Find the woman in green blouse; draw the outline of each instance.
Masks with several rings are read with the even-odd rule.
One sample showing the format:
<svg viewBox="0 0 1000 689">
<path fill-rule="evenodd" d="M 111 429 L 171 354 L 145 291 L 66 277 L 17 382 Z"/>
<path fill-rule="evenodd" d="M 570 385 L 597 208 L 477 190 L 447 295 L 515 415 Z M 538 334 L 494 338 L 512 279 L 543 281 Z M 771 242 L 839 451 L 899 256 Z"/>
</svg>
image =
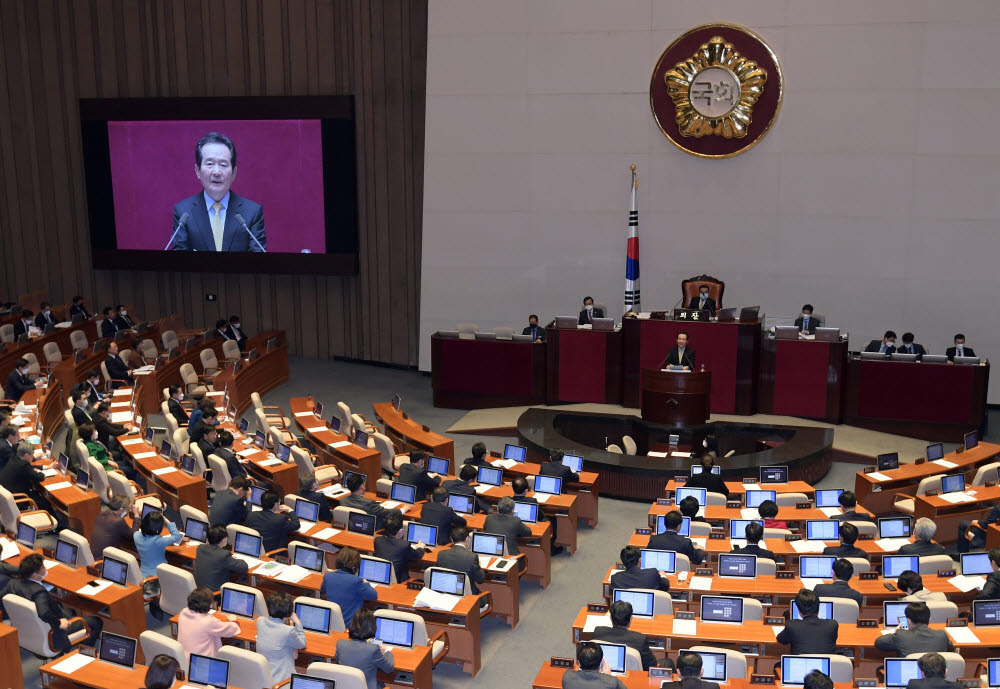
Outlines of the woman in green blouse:
<svg viewBox="0 0 1000 689">
<path fill-rule="evenodd" d="M 111 459 L 108 449 L 97 439 L 97 432 L 94 424 L 88 422 L 82 424 L 77 428 L 81 439 L 85 442 L 89 455 L 97 460 L 106 470 L 119 468 L 117 463 Z"/>
</svg>

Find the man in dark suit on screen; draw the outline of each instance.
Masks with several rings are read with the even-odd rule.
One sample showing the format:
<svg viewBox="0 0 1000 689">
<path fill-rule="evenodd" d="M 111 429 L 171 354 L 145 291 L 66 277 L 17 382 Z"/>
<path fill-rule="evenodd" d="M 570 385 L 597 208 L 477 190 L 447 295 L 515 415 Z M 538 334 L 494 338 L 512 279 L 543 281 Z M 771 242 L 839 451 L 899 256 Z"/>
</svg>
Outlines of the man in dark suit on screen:
<svg viewBox="0 0 1000 689">
<path fill-rule="evenodd" d="M 693 370 L 695 366 L 695 351 L 688 347 L 688 334 L 682 331 L 677 334 L 676 347 L 672 348 L 661 365 L 661 369 L 670 366 L 681 366 L 686 370 Z"/>
<path fill-rule="evenodd" d="M 258 203 L 231 193 L 230 188 L 237 173 L 237 157 L 233 141 L 221 134 L 213 132 L 204 136 L 195 146 L 196 175 L 203 186 L 203 191 L 174 205 L 173 227 L 177 229 L 172 249 L 182 251 L 265 252 L 267 247 L 262 206 Z M 185 223 L 179 222 L 185 214 L 189 217 Z M 245 226 L 236 219 L 237 215 L 243 218 Z"/>
<path fill-rule="evenodd" d="M 716 312 L 716 303 L 709 296 L 710 288 L 706 285 L 699 286 L 699 295 L 691 299 L 688 305 L 689 309 L 705 310 L 709 311 L 711 316 L 715 316 Z"/>
<path fill-rule="evenodd" d="M 594 306 L 594 301 L 592 297 L 586 296 L 584 299 L 584 309 L 579 312 L 578 325 L 591 324 L 594 318 L 603 318 L 604 314 L 603 310 Z"/>
</svg>

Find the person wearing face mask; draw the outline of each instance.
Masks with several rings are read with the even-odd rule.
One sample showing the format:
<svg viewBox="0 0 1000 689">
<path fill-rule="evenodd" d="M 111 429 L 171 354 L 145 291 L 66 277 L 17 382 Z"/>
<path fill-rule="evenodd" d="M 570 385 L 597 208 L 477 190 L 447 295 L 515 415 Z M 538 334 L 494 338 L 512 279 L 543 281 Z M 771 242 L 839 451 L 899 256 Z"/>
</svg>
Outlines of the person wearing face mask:
<svg viewBox="0 0 1000 689">
<path fill-rule="evenodd" d="M 910 332 L 906 332 L 901 336 L 902 345 L 896 348 L 896 353 L 911 354 L 916 354 L 919 361 L 926 352 L 926 351 L 923 345 L 914 342 L 914 335 Z"/>
<path fill-rule="evenodd" d="M 78 430 L 80 437 L 84 442 L 90 456 L 98 461 L 106 471 L 112 469 L 118 469 L 120 465 L 112 459 L 106 446 L 98 440 L 97 432 L 93 423 L 85 423 L 78 426 Z"/>
<path fill-rule="evenodd" d="M 24 310 L 21 315 L 21 319 L 13 324 L 14 328 L 13 335 L 16 341 L 23 335 L 28 335 L 33 324 L 34 311 L 28 310 Z"/>
<path fill-rule="evenodd" d="M 28 378 L 28 371 L 29 363 L 27 359 L 19 358 L 15 363 L 15 368 L 8 376 L 4 390 L 6 398 L 12 401 L 18 401 L 27 392 L 38 386 Z"/>
<path fill-rule="evenodd" d="M 87 401 L 91 406 L 95 406 L 105 399 L 105 395 L 101 393 L 98 387 L 100 383 L 101 375 L 100 370 L 93 369 L 88 372 L 86 381 L 80 386 L 88 393 Z"/>
<path fill-rule="evenodd" d="M 716 310 L 716 304 L 714 300 L 709 297 L 710 289 L 708 285 L 701 285 L 699 288 L 699 295 L 691 299 L 688 306 L 689 309 L 705 310 L 709 311 L 710 316 L 715 316 Z"/>
<path fill-rule="evenodd" d="M 71 396 L 73 406 L 71 413 L 74 422 L 78 428 L 85 423 L 93 423 L 93 415 L 87 409 L 87 391 L 82 389 L 74 389 Z M 85 440 L 88 438 L 81 438 Z"/>
<path fill-rule="evenodd" d="M 802 308 L 801 316 L 795 320 L 794 324 L 799 330 L 801 334 L 811 335 L 815 333 L 816 329 L 820 322 L 818 318 L 813 317 L 813 306 L 810 304 L 805 304 Z"/>
<path fill-rule="evenodd" d="M 70 318 L 79 317 L 84 320 L 90 319 L 91 317 L 84 304 L 84 297 L 77 295 L 72 298 L 72 304 L 70 310 Z"/>
<path fill-rule="evenodd" d="M 229 320 L 228 327 L 226 331 L 230 339 L 232 339 L 236 341 L 241 351 L 245 351 L 246 349 L 247 336 L 241 329 L 240 317 L 237 315 L 232 315 Z"/>
<path fill-rule="evenodd" d="M 885 354 L 887 356 L 896 351 L 895 342 L 897 334 L 890 330 L 885 332 L 882 340 L 872 340 L 863 351 L 868 352 L 876 352 Z"/>
<path fill-rule="evenodd" d="M 529 325 L 522 330 L 522 335 L 530 335 L 535 343 L 540 343 L 545 341 L 545 332 L 543 328 L 538 325 L 538 316 L 532 313 L 529 317 Z"/>
<path fill-rule="evenodd" d="M 117 323 L 115 317 L 115 310 L 109 306 L 103 310 L 103 319 L 101 323 L 101 336 L 105 338 L 113 339 L 118 332 L 122 330 Z"/>
<path fill-rule="evenodd" d="M 183 386 L 179 385 L 171 385 L 168 390 L 169 397 L 168 404 L 168 411 L 175 419 L 181 429 L 189 425 L 190 418 L 188 413 L 181 404 L 184 398 Z"/>
<path fill-rule="evenodd" d="M 594 318 L 604 318 L 604 313 L 602 309 L 594 306 L 594 301 L 592 297 L 586 296 L 583 301 L 584 305 L 584 309 L 579 313 L 578 325 L 591 324 Z"/>
<path fill-rule="evenodd" d="M 131 376 L 128 371 L 128 367 L 119 355 L 119 349 L 117 343 L 112 342 L 108 348 L 105 363 L 109 375 L 112 380 L 122 380 L 128 385 L 134 384 Z M 123 385 L 118 382 L 113 382 L 109 384 L 113 389 Z"/>
<path fill-rule="evenodd" d="M 44 474 L 31 464 L 34 457 L 34 448 L 26 442 L 21 442 L 15 448 L 14 453 L 0 472 L 0 484 L 11 493 L 16 494 L 22 493 L 34 500 L 38 508 L 46 511 L 53 515 L 62 527 L 66 526 L 64 518 L 58 513 L 54 512 L 41 487 L 41 483 L 45 478 Z M 45 469 L 55 469 L 58 465 L 58 461 L 54 460 L 43 467 Z"/>
<path fill-rule="evenodd" d="M 71 621 L 72 615 L 67 615 L 60 604 L 41 583 L 46 578 L 47 572 L 42 555 L 34 553 L 25 557 L 19 565 L 18 578 L 12 579 L 0 593 L 0 600 L 7 594 L 17 595 L 35 604 L 38 617 L 50 626 L 52 633 L 50 638 L 52 649 L 61 652 L 67 651 L 71 646 L 69 635 L 84 629 L 84 623 L 91 633 L 81 644 L 94 648 L 104 626 L 102 620 L 96 616 L 85 616 L 80 620 Z"/>
<path fill-rule="evenodd" d="M 954 363 L 953 359 L 957 356 L 975 357 L 976 355 L 973 349 L 965 345 L 965 335 L 960 333 L 954 336 L 954 346 L 946 349 L 946 353 L 949 363 Z"/>
<path fill-rule="evenodd" d="M 133 319 L 129 317 L 125 305 L 119 304 L 116 308 L 117 317 L 115 318 L 115 322 L 121 330 L 133 329 L 135 327 L 135 323 Z"/>
<path fill-rule="evenodd" d="M 40 313 L 35 318 L 34 325 L 42 330 L 48 325 L 52 324 L 53 325 L 57 322 L 55 317 L 52 313 L 50 303 L 42 301 Z"/>
</svg>

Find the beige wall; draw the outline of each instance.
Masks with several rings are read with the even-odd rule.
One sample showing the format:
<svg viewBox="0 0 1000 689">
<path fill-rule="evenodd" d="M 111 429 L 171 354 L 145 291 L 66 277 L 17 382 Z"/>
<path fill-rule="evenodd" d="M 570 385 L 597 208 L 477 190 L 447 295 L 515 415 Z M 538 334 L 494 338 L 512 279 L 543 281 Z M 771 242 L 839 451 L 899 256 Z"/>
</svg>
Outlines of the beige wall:
<svg viewBox="0 0 1000 689">
<path fill-rule="evenodd" d="M 776 0 L 699 2 L 686 0 L 430 0 L 420 345 L 420 368 L 430 369 L 429 333 L 468 319 L 484 328 L 522 324 L 533 310 L 545 319 L 575 312 L 584 293 L 607 302 L 616 318 L 622 315 L 629 163 L 638 165 L 643 309 L 667 309 L 679 298 L 681 279 L 706 271 L 727 281 L 726 305 L 761 304 L 768 317 L 794 317 L 806 300 L 850 333 L 855 348 L 888 329 L 913 331 L 931 351 L 942 352 L 959 329 L 978 353 L 1000 354 L 1000 318 L 987 315 L 1000 286 L 995 266 L 1000 250 L 1000 144 L 991 119 L 1000 106 L 1000 72 L 992 55 L 993 38 L 1000 29 L 1000 3 L 990 0 Z M 647 106 L 650 73 L 664 47 L 683 31 L 714 19 L 742 23 L 761 33 L 778 55 L 787 79 L 783 110 L 769 136 L 751 152 L 727 161 L 700 160 L 677 150 L 657 129 Z"/>
</svg>

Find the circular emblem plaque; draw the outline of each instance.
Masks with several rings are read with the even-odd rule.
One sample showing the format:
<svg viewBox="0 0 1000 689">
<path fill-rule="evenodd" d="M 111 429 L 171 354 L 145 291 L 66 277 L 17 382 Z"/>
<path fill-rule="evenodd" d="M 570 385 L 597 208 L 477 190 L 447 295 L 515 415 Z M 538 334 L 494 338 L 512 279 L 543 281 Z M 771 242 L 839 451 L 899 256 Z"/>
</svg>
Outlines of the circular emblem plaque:
<svg viewBox="0 0 1000 689">
<path fill-rule="evenodd" d="M 664 135 L 677 147 L 695 156 L 709 158 L 723 158 L 737 155 L 755 146 L 770 129 L 780 110 L 783 93 L 783 80 L 777 57 L 760 36 L 746 28 L 732 24 L 716 23 L 696 27 L 678 37 L 663 52 L 652 74 L 650 86 L 650 102 L 653 116 Z"/>
</svg>

